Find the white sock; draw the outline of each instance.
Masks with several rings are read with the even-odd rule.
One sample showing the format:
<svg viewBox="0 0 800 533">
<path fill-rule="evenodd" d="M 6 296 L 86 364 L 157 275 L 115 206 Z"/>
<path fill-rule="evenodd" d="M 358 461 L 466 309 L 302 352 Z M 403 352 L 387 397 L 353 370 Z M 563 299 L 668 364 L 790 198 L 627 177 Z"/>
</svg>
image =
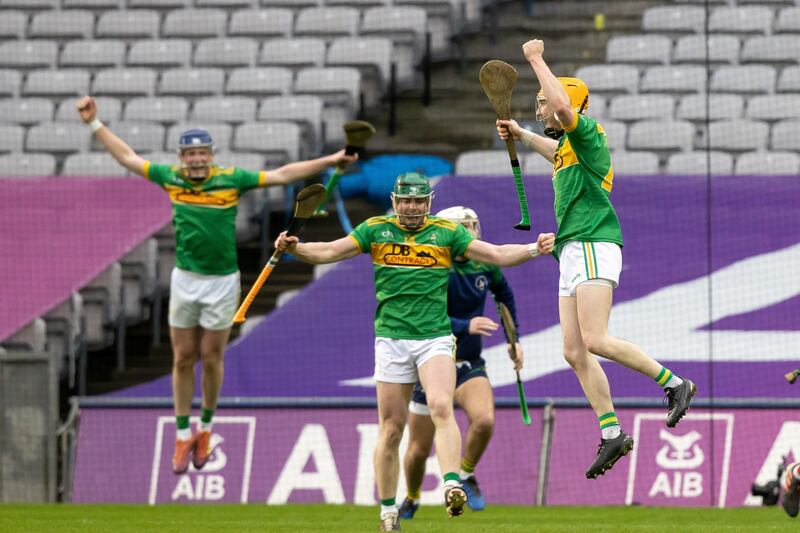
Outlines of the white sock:
<svg viewBox="0 0 800 533">
<path fill-rule="evenodd" d="M 461 480 L 465 480 L 474 475 L 474 472 L 470 473 L 462 469 L 460 472 L 460 476 Z"/>
<path fill-rule="evenodd" d="M 609 439 L 613 439 L 619 436 L 621 432 L 621 427 L 618 425 L 612 425 L 601 429 L 602 434 L 602 438 L 607 440 Z"/>
<path fill-rule="evenodd" d="M 444 487 L 447 488 L 451 487 L 455 487 L 459 486 L 459 482 L 455 480 L 451 479 L 444 482 Z"/>
<path fill-rule="evenodd" d="M 198 427 L 200 431 L 211 431 L 213 424 L 213 422 L 203 423 L 205 422 L 200 422 Z"/>
<path fill-rule="evenodd" d="M 683 383 L 683 380 L 679 377 L 677 375 L 673 374 L 672 376 L 667 382 L 664 386 L 666 388 L 673 388 L 679 386 Z"/>
<path fill-rule="evenodd" d="M 183 429 L 177 429 L 176 432 L 176 436 L 178 440 L 185 441 L 189 440 L 192 436 L 191 430 L 190 428 L 187 428 Z"/>
<path fill-rule="evenodd" d="M 397 513 L 397 506 L 395 505 L 388 505 L 390 506 L 381 505 L 381 517 L 383 517 L 388 514 L 393 513 Z"/>
</svg>

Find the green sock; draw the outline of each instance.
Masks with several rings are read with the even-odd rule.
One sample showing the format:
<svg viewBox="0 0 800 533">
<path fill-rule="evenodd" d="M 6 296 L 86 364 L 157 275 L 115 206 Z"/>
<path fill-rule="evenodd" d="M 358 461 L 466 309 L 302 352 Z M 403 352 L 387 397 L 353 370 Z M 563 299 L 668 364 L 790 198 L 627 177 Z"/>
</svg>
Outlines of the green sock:
<svg viewBox="0 0 800 533">
<path fill-rule="evenodd" d="M 463 481 L 473 475 L 476 465 L 467 459 L 462 457 L 461 468 L 461 472 L 460 477 Z"/>
<path fill-rule="evenodd" d="M 189 422 L 190 416 L 188 415 L 184 415 L 186 416 L 176 416 L 176 423 L 177 429 L 181 430 L 182 429 L 189 429 L 190 427 L 190 420 Z"/>
<path fill-rule="evenodd" d="M 618 437 L 621 431 L 621 428 L 616 414 L 612 411 L 601 415 L 598 417 L 603 439 L 612 439 Z"/>
<path fill-rule="evenodd" d="M 204 431 L 210 430 L 212 426 L 212 420 L 214 412 L 214 409 L 211 409 L 203 407 L 201 410 L 201 420 L 200 429 Z"/>
<path fill-rule="evenodd" d="M 419 501 L 421 498 L 421 488 L 417 488 L 416 490 L 413 490 L 409 488 L 407 491 L 407 498 L 415 502 Z"/>
<path fill-rule="evenodd" d="M 391 497 L 393 498 L 383 499 L 380 500 L 381 512 L 381 517 L 388 513 L 397 513 L 396 501 L 395 497 Z"/>
<path fill-rule="evenodd" d="M 443 477 L 445 486 L 460 485 L 460 477 L 458 473 L 454 472 L 445 473 Z"/>
<path fill-rule="evenodd" d="M 662 367 L 659 373 L 654 379 L 661 387 L 665 389 L 669 388 L 673 388 L 678 386 L 683 383 L 682 379 L 675 375 L 668 369 L 662 366 Z"/>
</svg>

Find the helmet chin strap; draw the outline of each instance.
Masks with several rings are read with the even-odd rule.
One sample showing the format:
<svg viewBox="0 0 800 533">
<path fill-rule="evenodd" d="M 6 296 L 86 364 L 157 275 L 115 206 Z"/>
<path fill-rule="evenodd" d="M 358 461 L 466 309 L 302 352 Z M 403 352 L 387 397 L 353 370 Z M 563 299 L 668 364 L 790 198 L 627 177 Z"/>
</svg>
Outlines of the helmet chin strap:
<svg viewBox="0 0 800 533">
<path fill-rule="evenodd" d="M 554 127 L 544 127 L 544 134 L 551 139 L 558 140 L 562 137 L 564 133 L 564 129 L 558 129 Z"/>
</svg>

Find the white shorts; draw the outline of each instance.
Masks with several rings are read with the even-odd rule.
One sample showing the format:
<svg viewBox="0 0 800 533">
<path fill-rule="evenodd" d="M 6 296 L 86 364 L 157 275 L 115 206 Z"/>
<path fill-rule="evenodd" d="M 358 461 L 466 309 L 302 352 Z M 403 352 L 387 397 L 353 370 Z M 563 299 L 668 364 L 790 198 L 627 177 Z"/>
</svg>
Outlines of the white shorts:
<svg viewBox="0 0 800 533">
<path fill-rule="evenodd" d="M 559 296 L 569 297 L 575 296 L 577 286 L 583 283 L 609 285 L 612 289 L 618 286 L 622 263 L 621 249 L 618 244 L 607 242 L 592 242 L 570 241 L 563 246 L 559 258 L 560 265 Z"/>
<path fill-rule="evenodd" d="M 239 304 L 240 290 L 240 272 L 222 276 L 204 275 L 176 268 L 172 270 L 171 278 L 169 308 L 169 323 L 171 327 L 186 328 L 191 328 L 198 325 L 207 330 L 223 330 L 232 326 L 232 321 Z"/>
<path fill-rule="evenodd" d="M 455 343 L 452 334 L 431 339 L 393 339 L 382 337 L 375 337 L 375 368 L 374 377 L 375 381 L 394 383 L 416 383 L 418 379 L 417 369 L 434 356 L 441 355 L 447 355 L 455 359 Z"/>
</svg>

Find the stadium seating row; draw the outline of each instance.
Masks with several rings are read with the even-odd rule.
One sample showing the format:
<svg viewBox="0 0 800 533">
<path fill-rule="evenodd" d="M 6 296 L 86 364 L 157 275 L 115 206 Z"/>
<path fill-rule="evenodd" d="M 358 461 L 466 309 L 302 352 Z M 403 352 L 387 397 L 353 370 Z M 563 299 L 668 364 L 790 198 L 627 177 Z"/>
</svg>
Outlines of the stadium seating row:
<svg viewBox="0 0 800 533">
<path fill-rule="evenodd" d="M 707 25 L 710 33 L 761 33 L 765 34 L 800 31 L 800 7 L 794 6 L 795 2 L 788 2 L 792 6 L 786 7 L 787 3 L 774 0 L 759 5 L 746 5 L 713 7 L 707 20 L 705 5 L 667 5 L 648 8 L 643 14 L 642 29 L 647 32 L 705 33 Z"/>
<path fill-rule="evenodd" d="M 658 153 L 646 151 L 630 151 L 616 150 L 611 152 L 615 175 L 654 175 L 658 174 L 681 175 L 796 175 L 800 173 L 800 156 L 795 152 L 775 152 L 759 151 L 745 152 L 736 157 L 727 152 L 717 150 L 676 153 L 666 158 L 666 162 L 662 164 Z M 457 159 L 455 166 L 455 174 L 462 176 L 505 176 L 511 174 L 507 151 L 503 150 L 476 150 L 462 153 Z M 548 176 L 552 174 L 552 165 L 537 154 L 529 154 L 523 157 L 522 165 L 523 173 L 528 176 L 539 175 Z"/>
</svg>

